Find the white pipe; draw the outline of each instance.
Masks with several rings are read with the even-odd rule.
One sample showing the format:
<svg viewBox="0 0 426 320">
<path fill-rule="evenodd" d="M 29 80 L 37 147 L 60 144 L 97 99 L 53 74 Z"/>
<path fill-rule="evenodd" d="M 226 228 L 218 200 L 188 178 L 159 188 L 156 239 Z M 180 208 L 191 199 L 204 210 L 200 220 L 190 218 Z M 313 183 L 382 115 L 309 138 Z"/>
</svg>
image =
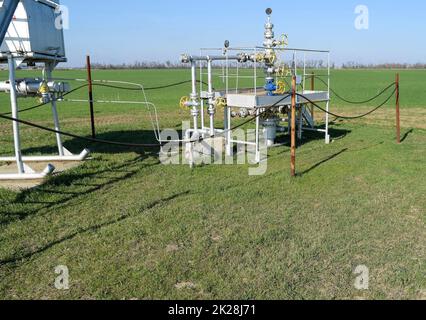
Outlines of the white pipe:
<svg viewBox="0 0 426 320">
<path fill-rule="evenodd" d="M 213 89 L 212 70 L 212 60 L 208 60 L 208 88 L 209 106 L 210 126 L 210 135 L 213 136 L 214 134 L 214 121 L 215 109 L 213 97 L 214 96 Z"/>
<path fill-rule="evenodd" d="M 60 162 L 65 161 L 69 162 L 76 161 L 84 161 L 90 154 L 90 152 L 87 148 L 80 153 L 80 155 L 65 156 L 26 156 L 22 157 L 22 160 L 26 162 L 46 162 L 51 161 Z M 3 162 L 12 162 L 16 160 L 16 158 L 14 157 L 0 157 L 0 161 Z"/>
<path fill-rule="evenodd" d="M 303 71 L 304 69 L 303 74 L 303 95 L 305 92 L 305 88 L 306 90 L 305 84 L 306 78 L 305 74 L 306 76 L 306 53 L 304 53 L 304 62 Z"/>
<path fill-rule="evenodd" d="M 246 145 L 256 146 L 256 143 L 252 142 L 241 141 L 237 140 L 231 140 L 231 142 L 235 144 Z"/>
<path fill-rule="evenodd" d="M 194 60 L 191 64 L 191 68 L 192 82 L 192 95 L 195 96 L 197 95 L 197 83 L 196 68 L 196 64 Z"/>
<path fill-rule="evenodd" d="M 55 167 L 49 164 L 42 173 L 32 173 L 12 174 L 0 174 L 0 180 L 4 180 L 2 181 L 9 180 L 40 180 L 45 178 L 53 173 L 55 169 Z"/>
<path fill-rule="evenodd" d="M 60 131 L 60 127 L 59 118 L 57 110 L 56 98 L 53 97 L 51 102 L 53 119 L 54 121 L 54 126 L 56 131 Z M 56 133 L 56 141 L 57 143 L 59 156 L 64 156 L 64 149 L 62 141 L 61 136 L 60 134 Z"/>
<path fill-rule="evenodd" d="M 255 140 L 256 146 L 256 163 L 260 163 L 261 159 L 260 158 L 260 121 L 260 110 L 259 107 L 256 111 L 256 136 Z"/>
<path fill-rule="evenodd" d="M 205 100 L 201 99 L 200 104 L 200 117 L 201 125 L 200 123 L 201 129 L 203 129 L 205 128 L 205 116 L 204 101 Z M 200 70 L 200 86 L 199 84 L 200 90 L 199 89 L 200 96 L 201 96 L 203 89 L 203 66 L 200 62 L 199 66 Z M 200 50 L 200 55 L 202 55 L 202 53 Z"/>
<path fill-rule="evenodd" d="M 15 65 L 14 58 L 10 55 L 8 58 L 9 71 L 10 91 L 10 96 L 12 112 L 12 118 L 18 119 L 18 110 L 17 95 L 15 83 L 16 83 L 15 74 Z M 19 174 L 23 174 L 25 171 L 23 162 L 22 157 L 20 141 L 19 123 L 17 121 L 13 121 L 14 148 L 15 150 L 15 158 L 17 165 Z"/>
<path fill-rule="evenodd" d="M 197 130 L 198 128 L 198 107 L 197 109 L 198 102 L 197 85 L 196 66 L 196 62 L 192 60 L 191 64 L 192 84 L 192 91 L 191 95 L 192 105 L 192 112 L 194 125 L 194 129 Z"/>
<path fill-rule="evenodd" d="M 188 60 L 192 62 L 199 61 L 210 61 L 208 60 L 215 61 L 236 60 L 240 60 L 240 56 L 187 56 Z"/>
<path fill-rule="evenodd" d="M 231 139 L 232 141 L 232 127 L 231 129 L 232 124 L 231 122 L 232 118 L 231 111 L 232 111 L 230 107 L 227 106 L 225 109 L 225 122 L 226 126 L 224 131 L 226 134 L 226 152 L 227 156 L 232 156 L 233 154 L 233 145 Z"/>
</svg>

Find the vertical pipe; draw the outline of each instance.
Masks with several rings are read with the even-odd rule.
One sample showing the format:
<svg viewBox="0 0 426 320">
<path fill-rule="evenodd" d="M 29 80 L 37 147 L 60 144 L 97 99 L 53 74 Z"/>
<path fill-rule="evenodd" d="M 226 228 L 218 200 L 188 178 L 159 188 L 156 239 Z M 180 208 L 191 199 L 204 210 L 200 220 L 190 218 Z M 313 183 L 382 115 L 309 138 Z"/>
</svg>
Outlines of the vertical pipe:
<svg viewBox="0 0 426 320">
<path fill-rule="evenodd" d="M 291 108 L 291 176 L 294 177 L 296 176 L 296 76 L 292 76 L 292 87 Z"/>
<path fill-rule="evenodd" d="M 304 58 L 303 73 L 303 93 L 305 93 L 306 85 L 305 87 L 306 75 L 306 53 L 304 53 Z"/>
<path fill-rule="evenodd" d="M 232 127 L 231 118 L 231 109 L 232 108 L 228 107 L 226 108 L 227 112 L 227 116 L 226 114 L 227 122 L 227 150 L 226 149 L 228 157 L 233 155 L 233 146 L 231 142 L 232 138 L 232 130 L 231 125 Z M 225 65 L 226 75 L 226 95 L 228 98 L 229 92 L 229 54 L 227 50 L 226 53 L 226 58 L 225 62 L 226 66 Z"/>
<path fill-rule="evenodd" d="M 256 162 L 259 163 L 261 162 L 260 153 L 260 110 L 258 107 L 256 110 L 256 138 L 255 136 L 256 142 Z"/>
<path fill-rule="evenodd" d="M 329 144 L 330 142 L 329 127 L 329 120 L 330 116 L 329 112 L 330 108 L 330 67 L 330 53 L 328 53 L 327 67 L 328 69 L 328 82 L 327 80 L 328 88 L 328 97 L 326 107 L 326 118 L 325 122 L 326 138 L 325 140 L 326 144 Z"/>
<path fill-rule="evenodd" d="M 294 63 L 294 74 L 296 77 L 297 73 L 297 54 L 295 50 L 294 53 L 294 57 L 293 55 Z"/>
<path fill-rule="evenodd" d="M 212 70 L 212 60 L 208 58 L 208 92 L 209 106 L 210 126 L 210 135 L 214 137 L 214 116 L 215 112 L 214 99 L 213 87 Z"/>
<path fill-rule="evenodd" d="M 196 64 L 196 61 L 193 60 L 191 63 L 191 67 L 192 85 L 192 91 L 191 95 L 192 105 L 192 111 L 194 126 L 194 130 L 197 131 L 198 129 L 198 114 L 197 105 L 198 101 L 197 88 Z"/>
<path fill-rule="evenodd" d="M 231 141 L 232 139 L 232 130 L 231 125 L 232 125 L 231 121 L 232 117 L 231 112 L 232 112 L 231 108 L 227 106 L 225 109 L 226 120 L 226 138 L 227 148 L 226 152 L 228 156 L 232 156 L 232 152 L 233 146 Z"/>
<path fill-rule="evenodd" d="M 255 47 L 254 54 L 254 58 L 255 56 L 253 67 L 254 65 L 254 92 L 256 96 L 257 94 L 257 60 L 256 58 L 257 54 L 257 50 Z"/>
<path fill-rule="evenodd" d="M 400 117 L 400 78 L 399 74 L 400 73 L 396 74 L 396 126 L 397 144 L 400 144 L 401 142 L 401 136 Z"/>
<path fill-rule="evenodd" d="M 90 112 L 91 124 L 92 138 L 96 138 L 95 120 L 94 115 L 94 107 L 92 78 L 91 67 L 91 62 L 90 57 L 91 56 L 87 55 L 86 60 L 87 67 L 88 81 L 89 101 Z"/>
<path fill-rule="evenodd" d="M 16 89 L 15 68 L 15 64 L 13 56 L 9 56 L 8 59 L 9 74 L 10 90 L 10 96 L 12 112 L 12 118 L 17 119 L 19 115 L 18 112 L 17 94 Z M 19 174 L 24 174 L 25 172 L 24 165 L 22 159 L 21 147 L 20 140 L 20 136 L 19 123 L 13 120 L 13 128 L 14 142 L 15 156 L 17 164 Z"/>
<path fill-rule="evenodd" d="M 60 125 L 57 109 L 56 97 L 52 95 L 51 102 L 51 106 L 54 123 L 54 126 L 56 131 L 60 131 L 61 130 Z M 60 134 L 56 133 L 56 138 L 59 156 L 64 156 L 65 154 L 61 136 Z M 52 78 L 53 65 L 49 63 L 46 63 L 45 68 L 46 72 L 45 73 L 46 81 L 50 81 Z"/>
<path fill-rule="evenodd" d="M 202 99 L 200 99 L 200 119 L 201 125 L 200 123 L 201 129 L 202 130 L 206 129 L 205 128 L 205 120 L 204 100 Z M 200 72 L 200 83 L 199 81 L 200 89 L 199 88 L 200 97 L 204 88 L 203 87 L 203 64 L 201 63 L 199 64 Z M 203 56 L 204 52 L 201 48 L 200 52 L 200 56 Z"/>
</svg>

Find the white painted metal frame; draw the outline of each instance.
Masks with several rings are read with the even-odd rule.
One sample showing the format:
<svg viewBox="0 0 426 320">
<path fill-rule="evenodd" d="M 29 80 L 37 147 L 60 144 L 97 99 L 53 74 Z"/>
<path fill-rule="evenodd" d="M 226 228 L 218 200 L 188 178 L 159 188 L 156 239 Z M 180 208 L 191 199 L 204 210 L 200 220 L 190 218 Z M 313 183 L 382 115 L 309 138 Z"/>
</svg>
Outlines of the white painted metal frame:
<svg viewBox="0 0 426 320">
<path fill-rule="evenodd" d="M 313 127 L 307 127 L 303 126 L 303 118 L 302 109 L 308 102 L 301 97 L 297 97 L 297 103 L 299 111 L 298 121 L 298 138 L 301 139 L 303 131 L 311 131 L 324 133 L 326 144 L 330 143 L 329 126 L 330 88 L 330 51 L 292 48 L 281 49 L 276 47 L 275 51 L 293 52 L 293 74 L 297 76 L 297 70 L 299 63 L 297 53 L 303 53 L 303 74 L 301 77 L 303 87 L 302 94 L 307 96 L 312 102 L 325 102 L 327 112 L 325 116 L 325 129 L 321 129 Z M 226 152 L 228 156 L 232 156 L 233 144 L 256 145 L 256 161 L 260 161 L 261 154 L 260 140 L 261 122 L 259 117 L 256 118 L 256 142 L 245 142 L 232 139 L 232 121 L 231 112 L 232 108 L 247 109 L 255 110 L 257 116 L 260 112 L 260 108 L 270 106 L 284 97 L 282 96 L 271 96 L 258 95 L 257 74 L 258 63 L 253 61 L 253 91 L 252 95 L 242 95 L 238 87 L 239 83 L 237 78 L 237 87 L 234 91 L 229 88 L 229 78 L 234 76 L 240 78 L 239 72 L 235 75 L 229 75 L 229 60 L 227 59 L 229 52 L 254 52 L 254 54 L 265 49 L 264 47 L 242 47 L 238 48 L 228 48 L 225 54 L 224 64 L 221 77 L 225 83 L 225 89 L 221 92 L 216 92 L 217 95 L 227 97 L 228 106 L 225 109 L 225 119 L 224 130 L 226 133 Z M 311 91 L 305 89 L 306 76 L 310 76 L 306 73 L 307 68 L 306 63 L 306 55 L 315 53 L 327 54 L 327 80 L 328 86 L 327 91 Z M 207 53 L 223 51 L 223 48 L 203 48 L 199 51 L 201 56 L 208 55 Z M 206 74 L 211 76 L 212 72 L 203 73 L 203 66 L 200 62 L 200 81 L 203 82 L 203 75 Z M 291 104 L 291 98 L 289 97 L 279 104 L 285 106 Z M 200 97 L 205 97 L 206 93 L 200 89 Z M 291 120 L 289 115 L 288 122 L 288 132 L 290 132 L 290 124 Z M 203 132 L 207 131 L 211 128 L 205 128 L 203 123 Z M 203 114 L 203 106 L 201 111 Z"/>
<path fill-rule="evenodd" d="M 13 125 L 13 131 L 14 143 L 15 157 L 8 159 L 16 162 L 18 170 L 17 174 L 0 174 L 0 180 L 24 180 L 43 179 L 47 176 L 51 174 L 55 169 L 50 163 L 41 173 L 37 173 L 31 168 L 25 164 L 23 159 L 21 150 L 20 133 L 20 127 L 18 122 L 14 120 Z M 19 114 L 17 96 L 15 84 L 15 60 L 11 54 L 8 59 L 9 74 L 10 90 L 10 95 L 12 114 L 12 118 L 19 119 Z"/>
<path fill-rule="evenodd" d="M 84 149 L 79 155 L 74 155 L 64 147 L 60 133 L 55 134 L 58 153 L 57 155 L 36 156 L 21 156 L 22 160 L 26 162 L 47 162 L 49 161 L 62 162 L 84 161 L 89 156 L 90 152 L 88 149 Z M 5 162 L 19 161 L 16 152 L 17 148 L 21 154 L 20 144 L 19 125 L 16 121 L 13 125 L 19 128 L 14 132 L 15 148 L 15 157 L 0 157 L 0 161 Z M 57 132 L 61 130 L 57 107 L 56 97 L 53 94 L 51 104 L 54 127 Z M 17 120 L 19 117 L 18 104 L 15 86 L 11 85 L 10 86 L 12 112 L 15 111 L 17 112 L 11 116 Z M 56 65 L 56 62 L 46 62 L 43 74 L 43 79 L 47 81 L 52 81 L 52 72 Z M 10 56 L 9 61 L 10 84 L 15 83 L 15 71 L 16 65 L 14 57 Z"/>
</svg>

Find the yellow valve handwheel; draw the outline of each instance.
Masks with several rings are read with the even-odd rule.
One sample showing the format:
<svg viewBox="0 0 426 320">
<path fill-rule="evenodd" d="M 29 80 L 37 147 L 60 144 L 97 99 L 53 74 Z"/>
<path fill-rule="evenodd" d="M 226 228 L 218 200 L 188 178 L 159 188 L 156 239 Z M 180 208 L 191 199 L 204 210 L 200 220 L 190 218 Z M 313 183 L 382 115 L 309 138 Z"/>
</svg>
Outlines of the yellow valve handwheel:
<svg viewBox="0 0 426 320">
<path fill-rule="evenodd" d="M 281 43 L 283 48 L 287 47 L 289 42 L 288 41 L 288 35 L 286 34 L 282 34 L 282 38 Z"/>
<path fill-rule="evenodd" d="M 285 83 L 285 82 L 280 80 L 280 81 L 277 82 L 277 90 L 273 93 L 281 95 L 285 93 L 285 88 L 286 90 Z"/>
<path fill-rule="evenodd" d="M 264 53 L 257 53 L 255 57 L 255 61 L 256 60 L 255 62 L 259 62 L 259 63 L 264 62 L 265 58 L 265 57 Z"/>
<path fill-rule="evenodd" d="M 265 56 L 265 61 L 266 59 L 268 63 L 273 64 L 274 64 L 277 58 L 277 56 L 275 52 L 274 52 L 270 54 Z"/>
<path fill-rule="evenodd" d="M 40 94 L 45 94 L 49 93 L 50 90 L 48 85 L 46 81 L 43 81 L 40 85 L 38 92 Z"/>
<path fill-rule="evenodd" d="M 189 106 L 188 105 L 189 100 L 190 102 L 190 98 L 186 96 L 185 96 L 180 99 L 179 105 L 182 110 L 186 111 L 190 110 Z"/>
<path fill-rule="evenodd" d="M 216 98 L 215 102 L 216 108 L 223 109 L 226 107 L 227 107 L 227 102 L 226 98 L 222 97 L 217 97 L 219 98 Z"/>
</svg>

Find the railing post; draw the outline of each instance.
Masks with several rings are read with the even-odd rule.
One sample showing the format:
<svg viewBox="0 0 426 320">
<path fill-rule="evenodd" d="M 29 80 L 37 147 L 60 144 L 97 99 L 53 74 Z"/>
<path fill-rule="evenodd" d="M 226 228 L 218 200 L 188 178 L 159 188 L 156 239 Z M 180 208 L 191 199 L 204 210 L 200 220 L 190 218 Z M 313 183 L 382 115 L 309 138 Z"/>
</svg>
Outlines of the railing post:
<svg viewBox="0 0 426 320">
<path fill-rule="evenodd" d="M 296 176 L 296 78 L 297 77 L 293 76 L 292 81 L 292 88 L 291 109 L 291 176 L 294 177 Z"/>
<path fill-rule="evenodd" d="M 86 58 L 87 71 L 88 77 L 88 81 L 89 101 L 90 112 L 91 124 L 92 138 L 96 138 L 95 120 L 94 117 L 94 109 L 93 90 L 92 76 L 91 69 L 91 60 L 89 54 Z"/>
<path fill-rule="evenodd" d="M 396 128 L 397 144 L 400 144 L 401 142 L 401 135 L 400 116 L 400 78 L 399 74 L 400 73 L 396 74 L 396 119 Z"/>
</svg>

